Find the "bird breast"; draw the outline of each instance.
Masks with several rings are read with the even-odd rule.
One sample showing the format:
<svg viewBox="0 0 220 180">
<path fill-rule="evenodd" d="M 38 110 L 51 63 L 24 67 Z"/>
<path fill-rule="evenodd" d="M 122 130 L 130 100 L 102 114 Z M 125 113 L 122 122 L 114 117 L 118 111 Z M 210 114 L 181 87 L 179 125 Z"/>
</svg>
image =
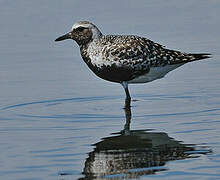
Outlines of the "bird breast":
<svg viewBox="0 0 220 180">
<path fill-rule="evenodd" d="M 91 43 L 90 43 L 87 50 L 87 54 L 90 60 L 92 65 L 98 67 L 98 68 L 102 68 L 104 66 L 112 66 L 112 65 L 116 66 L 120 66 L 120 63 L 118 61 L 114 60 L 114 58 L 110 53 L 106 53 L 106 49 L 108 49 L 108 46 L 102 46 L 94 42 L 93 42 Z"/>
</svg>

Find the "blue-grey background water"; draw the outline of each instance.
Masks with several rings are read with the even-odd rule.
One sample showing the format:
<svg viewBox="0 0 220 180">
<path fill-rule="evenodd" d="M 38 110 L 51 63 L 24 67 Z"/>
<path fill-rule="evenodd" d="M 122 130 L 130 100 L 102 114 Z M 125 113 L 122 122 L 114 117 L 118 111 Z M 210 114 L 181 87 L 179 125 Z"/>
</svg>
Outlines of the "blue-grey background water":
<svg viewBox="0 0 220 180">
<path fill-rule="evenodd" d="M 22 0 L 16 1 L 0 0 L 0 7 L 0 146 L 0 179 L 32 180 L 45 179 L 129 179 L 135 178 L 146 179 L 220 179 L 220 173 L 220 62 L 220 38 L 219 34 L 220 26 L 220 1 L 191 0 L 179 1 L 173 0 L 165 1 L 159 0 L 143 1 L 109 1 L 93 0 L 74 1 Z M 97 25 L 104 34 L 133 34 L 143 36 L 162 44 L 169 48 L 186 52 L 203 53 L 213 53 L 213 58 L 206 60 L 187 64 L 168 74 L 165 78 L 146 84 L 129 86 L 133 98 L 131 111 L 132 115 L 130 126 L 131 131 L 128 130 L 129 112 L 127 112 L 127 124 L 123 108 L 124 98 L 124 90 L 120 85 L 104 81 L 98 78 L 89 70 L 82 60 L 77 45 L 71 41 L 55 43 L 54 39 L 70 30 L 72 24 L 80 20 L 88 20 Z"/>
</svg>

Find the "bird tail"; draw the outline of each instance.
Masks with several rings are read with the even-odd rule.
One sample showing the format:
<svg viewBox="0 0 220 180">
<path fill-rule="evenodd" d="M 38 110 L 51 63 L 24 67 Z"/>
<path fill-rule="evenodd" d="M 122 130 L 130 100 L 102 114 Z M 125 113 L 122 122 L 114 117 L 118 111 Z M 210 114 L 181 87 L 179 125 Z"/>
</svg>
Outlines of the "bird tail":
<svg viewBox="0 0 220 180">
<path fill-rule="evenodd" d="M 197 54 L 192 53 L 188 53 L 182 54 L 180 51 L 179 54 L 173 61 L 172 60 L 170 64 L 179 64 L 184 63 L 182 64 L 190 62 L 204 59 L 211 58 L 211 54 L 205 53 L 197 53 L 199 54 L 195 53 Z"/>
<path fill-rule="evenodd" d="M 200 53 L 202 54 L 198 53 L 200 54 L 196 54 L 190 53 L 192 54 L 187 54 L 192 57 L 194 58 L 190 61 L 194 61 L 204 59 L 211 58 L 211 54 L 205 53 Z"/>
</svg>

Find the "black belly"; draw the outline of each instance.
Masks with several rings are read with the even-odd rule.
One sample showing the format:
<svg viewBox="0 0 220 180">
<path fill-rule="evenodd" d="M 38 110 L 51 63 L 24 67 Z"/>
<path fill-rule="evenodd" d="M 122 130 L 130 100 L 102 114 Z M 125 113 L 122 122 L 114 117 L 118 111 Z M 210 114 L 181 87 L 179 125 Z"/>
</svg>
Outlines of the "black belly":
<svg viewBox="0 0 220 180">
<path fill-rule="evenodd" d="M 83 53 L 81 52 L 84 61 L 93 72 L 99 77 L 103 79 L 108 81 L 121 83 L 121 82 L 125 81 L 129 81 L 141 75 L 145 74 L 149 72 L 149 68 L 146 68 L 146 67 L 140 70 L 141 69 L 135 69 L 134 67 L 127 65 L 125 65 L 119 66 L 113 63 L 114 64 L 108 65 L 103 65 L 100 67 L 97 66 L 92 64 L 90 58 L 86 56 L 83 56 Z"/>
<path fill-rule="evenodd" d="M 103 65 L 102 67 L 92 66 L 94 65 L 88 65 L 91 70 L 99 77 L 108 81 L 115 82 L 121 83 L 120 82 L 132 80 L 135 76 L 134 77 L 135 73 L 131 69 L 124 67 L 119 67 L 115 65 L 107 66 Z"/>
</svg>

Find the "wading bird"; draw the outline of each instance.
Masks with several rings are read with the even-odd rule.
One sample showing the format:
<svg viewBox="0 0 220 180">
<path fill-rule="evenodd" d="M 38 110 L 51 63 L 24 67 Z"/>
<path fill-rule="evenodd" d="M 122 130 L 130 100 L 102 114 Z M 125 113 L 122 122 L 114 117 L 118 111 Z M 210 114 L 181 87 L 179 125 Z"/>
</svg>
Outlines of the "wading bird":
<svg viewBox="0 0 220 180">
<path fill-rule="evenodd" d="M 56 41 L 61 41 L 67 39 L 71 39 L 76 41 L 80 48 L 81 55 L 84 61 L 93 72 L 99 77 L 108 81 L 120 83 L 123 87 L 126 93 L 125 108 L 129 108 L 130 106 L 131 99 L 128 87 L 128 84 L 133 83 L 146 83 L 164 77 L 169 72 L 189 62 L 195 61 L 208 58 L 210 54 L 203 53 L 199 54 L 183 53 L 179 51 L 167 49 L 161 45 L 143 37 L 131 35 L 103 35 L 99 29 L 93 24 L 87 21 L 79 21 L 73 25 L 71 31 L 55 40 Z"/>
</svg>

